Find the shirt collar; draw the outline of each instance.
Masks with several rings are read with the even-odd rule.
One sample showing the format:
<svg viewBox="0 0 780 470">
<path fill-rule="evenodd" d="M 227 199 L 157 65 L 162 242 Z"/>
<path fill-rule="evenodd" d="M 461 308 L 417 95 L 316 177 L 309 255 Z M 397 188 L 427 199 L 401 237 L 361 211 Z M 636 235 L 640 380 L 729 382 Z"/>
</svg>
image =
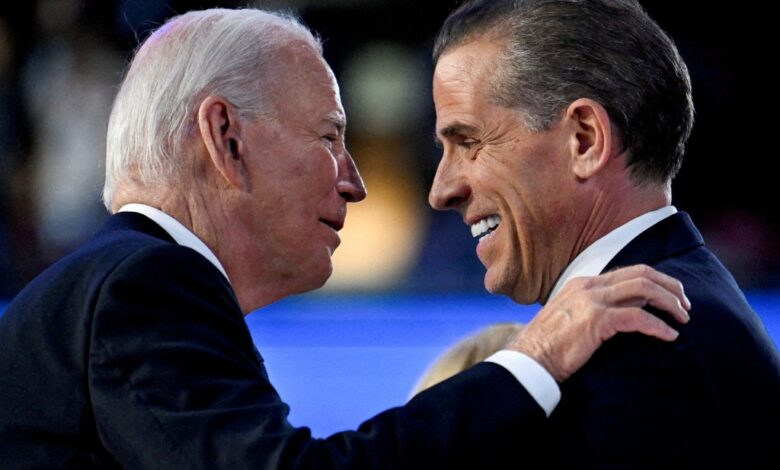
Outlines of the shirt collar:
<svg viewBox="0 0 780 470">
<path fill-rule="evenodd" d="M 664 219 L 676 213 L 677 209 L 673 206 L 666 206 L 644 214 L 631 220 L 594 242 L 583 251 L 568 265 L 559 278 L 551 292 L 548 300 L 554 298 L 567 282 L 576 277 L 599 275 L 610 261 L 631 241 L 647 229 Z"/>
<path fill-rule="evenodd" d="M 214 253 L 193 233 L 176 219 L 162 211 L 149 205 L 136 203 L 131 203 L 121 207 L 118 212 L 132 212 L 141 214 L 147 217 L 156 223 L 168 233 L 179 245 L 188 247 L 198 252 L 216 267 L 224 276 L 229 281 L 229 279 L 224 268 Z"/>
</svg>

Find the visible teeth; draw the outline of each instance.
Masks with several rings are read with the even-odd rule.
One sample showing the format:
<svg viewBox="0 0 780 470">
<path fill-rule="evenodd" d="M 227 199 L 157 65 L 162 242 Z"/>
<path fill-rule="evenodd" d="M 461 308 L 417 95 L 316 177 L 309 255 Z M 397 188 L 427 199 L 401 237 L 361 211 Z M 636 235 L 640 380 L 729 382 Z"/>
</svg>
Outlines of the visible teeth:
<svg viewBox="0 0 780 470">
<path fill-rule="evenodd" d="M 484 235 L 496 228 L 501 222 L 501 218 L 497 215 L 491 215 L 471 225 L 471 230 L 472 236 L 476 238 Z"/>
<path fill-rule="evenodd" d="M 476 223 L 471 225 L 471 232 L 473 237 L 477 237 L 479 236 L 488 229 L 488 225 L 485 219 L 482 219 Z"/>
</svg>

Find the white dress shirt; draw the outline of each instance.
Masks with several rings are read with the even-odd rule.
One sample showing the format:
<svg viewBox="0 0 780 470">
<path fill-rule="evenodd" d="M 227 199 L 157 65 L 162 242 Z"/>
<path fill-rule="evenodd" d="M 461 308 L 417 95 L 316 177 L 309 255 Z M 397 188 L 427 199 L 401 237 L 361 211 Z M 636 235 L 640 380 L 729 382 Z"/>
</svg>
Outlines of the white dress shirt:
<svg viewBox="0 0 780 470">
<path fill-rule="evenodd" d="M 674 206 L 667 206 L 644 214 L 615 229 L 589 246 L 574 259 L 563 272 L 556 283 L 549 298 L 553 299 L 568 281 L 576 277 L 598 275 L 619 251 L 640 234 L 655 224 L 677 212 Z M 549 416 L 560 401 L 560 389 L 550 373 L 528 356 L 517 351 L 501 350 L 485 360 L 501 365 L 511 372 Z"/>
</svg>

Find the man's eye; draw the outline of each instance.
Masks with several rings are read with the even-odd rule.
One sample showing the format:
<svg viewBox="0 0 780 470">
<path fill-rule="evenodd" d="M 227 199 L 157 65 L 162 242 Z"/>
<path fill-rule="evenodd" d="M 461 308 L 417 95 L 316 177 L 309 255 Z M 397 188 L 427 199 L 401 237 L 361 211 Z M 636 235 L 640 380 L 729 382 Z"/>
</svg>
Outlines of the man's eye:
<svg viewBox="0 0 780 470">
<path fill-rule="evenodd" d="M 479 143 L 479 141 L 475 139 L 463 139 L 456 144 L 466 149 L 470 149 L 472 148 Z"/>
<path fill-rule="evenodd" d="M 321 137 L 330 143 L 334 143 L 339 140 L 337 135 L 333 135 L 329 134 L 327 135 L 323 135 L 325 136 Z"/>
</svg>

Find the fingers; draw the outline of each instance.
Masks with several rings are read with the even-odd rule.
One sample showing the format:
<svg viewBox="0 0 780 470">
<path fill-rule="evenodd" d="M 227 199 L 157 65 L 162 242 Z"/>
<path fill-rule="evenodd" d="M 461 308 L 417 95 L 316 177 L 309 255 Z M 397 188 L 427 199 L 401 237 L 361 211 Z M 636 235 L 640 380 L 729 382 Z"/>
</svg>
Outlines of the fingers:
<svg viewBox="0 0 780 470">
<path fill-rule="evenodd" d="M 690 300 L 685 296 L 682 284 L 677 280 L 646 265 L 637 265 L 619 269 L 587 280 L 595 289 L 601 288 L 604 304 L 611 306 L 635 306 L 642 307 L 649 304 L 669 313 L 680 323 L 687 323 L 689 319 L 688 311 L 691 307 Z"/>
<path fill-rule="evenodd" d="M 635 265 L 626 269 L 638 271 L 637 272 L 642 276 L 650 280 L 664 288 L 667 291 L 673 294 L 678 298 L 685 309 L 689 310 L 691 307 L 690 301 L 684 293 L 683 285 L 677 280 L 670 276 L 645 265 Z"/>
<path fill-rule="evenodd" d="M 648 304 L 669 313 L 680 323 L 687 323 L 690 318 L 686 309 L 683 305 L 677 292 L 670 291 L 667 287 L 658 284 L 646 277 L 640 277 L 621 282 L 621 283 L 603 288 L 604 301 L 606 305 L 642 307 Z"/>
<path fill-rule="evenodd" d="M 628 308 L 611 309 L 605 317 L 609 319 L 605 335 L 601 340 L 605 340 L 619 332 L 637 332 L 652 336 L 665 341 L 674 341 L 679 335 L 679 333 L 657 317 L 638 307 L 626 307 Z"/>
<path fill-rule="evenodd" d="M 646 265 L 637 265 L 620 269 L 591 279 L 598 282 L 603 304 L 609 314 L 603 317 L 608 324 L 604 326 L 602 342 L 618 332 L 638 332 L 667 341 L 674 341 L 680 334 L 659 318 L 643 309 L 646 304 L 670 313 L 674 319 L 682 323 L 687 323 L 690 319 L 688 311 L 692 305 L 685 295 L 682 284 L 677 280 Z"/>
<path fill-rule="evenodd" d="M 689 319 L 690 303 L 684 294 L 682 285 L 676 280 L 647 266 L 633 266 L 589 278 L 579 278 L 568 282 L 555 298 L 551 299 L 525 328 L 512 344 L 512 348 L 529 355 L 545 368 L 560 383 L 582 366 L 600 346 L 603 342 L 620 332 L 636 332 L 666 341 L 674 341 L 680 334 L 659 318 L 642 308 L 649 305 L 668 312 L 678 321 L 685 324 Z"/>
</svg>

